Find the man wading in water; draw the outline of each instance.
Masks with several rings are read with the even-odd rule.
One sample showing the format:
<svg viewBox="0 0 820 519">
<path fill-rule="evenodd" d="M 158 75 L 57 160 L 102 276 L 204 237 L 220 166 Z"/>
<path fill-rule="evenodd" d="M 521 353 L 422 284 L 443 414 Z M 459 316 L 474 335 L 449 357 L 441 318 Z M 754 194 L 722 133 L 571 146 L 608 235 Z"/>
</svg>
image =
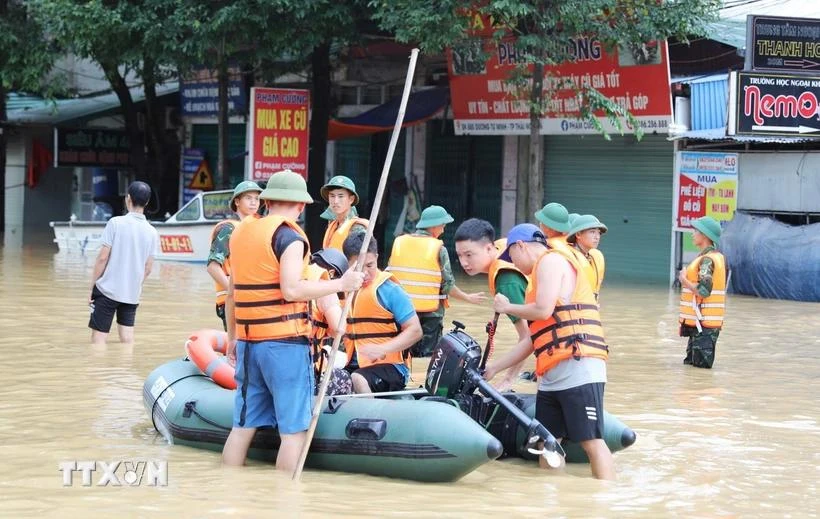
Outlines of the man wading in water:
<svg viewBox="0 0 820 519">
<path fill-rule="evenodd" d="M 711 368 L 714 362 L 716 343 L 723 323 L 726 291 L 726 272 L 724 256 L 716 250 L 721 234 L 720 224 L 711 217 L 703 217 L 691 222 L 694 229 L 693 242 L 700 250 L 698 257 L 688 265 L 687 269 L 681 271 L 679 277 L 682 288 L 679 312 L 680 336 L 689 338 L 683 363 L 702 368 Z"/>
</svg>

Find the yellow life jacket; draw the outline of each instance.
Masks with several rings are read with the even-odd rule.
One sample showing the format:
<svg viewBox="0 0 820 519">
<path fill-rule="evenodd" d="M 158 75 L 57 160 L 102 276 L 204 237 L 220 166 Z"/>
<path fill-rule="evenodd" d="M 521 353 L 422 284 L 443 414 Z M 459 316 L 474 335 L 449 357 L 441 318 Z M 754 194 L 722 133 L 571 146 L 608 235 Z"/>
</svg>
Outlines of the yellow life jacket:
<svg viewBox="0 0 820 519">
<path fill-rule="evenodd" d="M 697 285 L 700 265 L 703 258 L 710 258 L 713 262 L 714 267 L 712 291 L 708 297 L 702 298 L 684 286 L 682 289 L 679 310 L 679 323 L 696 328 L 699 320 L 701 328 L 721 328 L 723 323 L 726 297 L 726 272 L 724 255 L 717 251 L 711 251 L 689 263 L 686 270 L 686 278 L 691 282 Z"/>
<path fill-rule="evenodd" d="M 388 272 L 379 272 L 376 278 L 366 287 L 360 290 L 354 295 L 347 323 L 346 334 L 344 339 L 348 362 L 352 360 L 354 352 L 359 344 L 383 344 L 400 334 L 401 327 L 395 320 L 395 316 L 381 305 L 378 300 L 377 291 L 380 286 L 389 280 L 399 284 L 398 280 Z M 394 352 L 386 355 L 385 359 L 378 361 L 373 361 L 357 355 L 359 368 L 363 368 L 375 364 L 394 364 L 407 363 L 405 352 Z"/>
<path fill-rule="evenodd" d="M 294 221 L 275 215 L 254 220 L 248 219 L 234 230 L 230 244 L 232 267 L 237 335 L 242 340 L 259 341 L 298 337 L 309 337 L 311 333 L 308 302 L 287 302 L 282 293 L 280 283 L 280 264 L 273 251 L 272 240 L 277 229 L 283 225 L 287 225 L 298 233 L 304 240 L 306 249 L 308 240 L 304 232 Z M 307 273 L 309 249 L 303 259 L 303 273 Z"/>
<path fill-rule="evenodd" d="M 548 246 L 552 249 L 558 250 L 562 250 L 566 252 L 570 250 L 571 248 L 570 244 L 567 241 L 567 235 L 563 235 L 546 239 Z"/>
<path fill-rule="evenodd" d="M 603 281 L 605 266 L 604 255 L 597 249 L 591 249 L 586 254 L 576 245 L 569 249 L 574 255 L 580 264 L 583 274 L 587 279 L 594 293 L 597 301 L 599 296 L 601 286 Z"/>
<path fill-rule="evenodd" d="M 340 225 L 338 221 L 334 220 L 329 222 L 323 239 L 323 248 L 333 248 L 342 251 L 344 241 L 349 235 L 352 228 L 356 225 L 361 225 L 367 228 L 369 224 L 368 220 L 361 218 L 349 218 Z"/>
<path fill-rule="evenodd" d="M 416 312 L 432 312 L 437 310 L 440 304 L 448 305 L 447 295 L 441 293 L 442 275 L 439 255 L 442 245 L 442 241 L 431 236 L 411 235 L 401 235 L 394 242 L 391 255 L 386 270 L 394 275 L 399 281 L 410 297 Z"/>
<path fill-rule="evenodd" d="M 238 221 L 229 219 L 218 222 L 211 231 L 210 242 L 213 243 L 219 231 L 226 225 L 231 228 L 231 235 L 238 224 Z M 225 287 L 216 281 L 214 281 L 216 296 L 216 305 L 224 305 L 226 300 L 228 287 Z M 228 255 L 220 267 L 224 274 L 229 278 L 231 274 L 230 259 L 230 255 Z"/>
<path fill-rule="evenodd" d="M 503 251 L 506 248 L 507 244 L 507 239 L 505 238 L 501 238 L 499 239 L 498 239 L 493 242 L 495 247 L 499 252 L 499 253 Z"/>
<path fill-rule="evenodd" d="M 533 345 L 533 353 L 536 358 L 536 375 L 541 376 L 561 362 L 571 358 L 591 357 L 606 360 L 608 356 L 608 348 L 604 336 L 597 303 L 587 278 L 582 271 L 582 266 L 575 255 L 566 251 L 551 248 L 541 255 L 534 266 L 526 299 L 527 304 L 535 302 L 538 287 L 537 270 L 540 262 L 549 254 L 559 254 L 569 262 L 576 274 L 575 288 L 569 302 L 557 301 L 553 314 L 546 320 L 530 321 L 529 328 Z"/>
<path fill-rule="evenodd" d="M 526 276 L 518 269 L 517 269 L 513 263 L 498 259 L 494 259 L 490 265 L 488 272 L 488 282 L 490 294 L 494 296 L 496 293 L 496 286 L 497 276 L 503 271 L 513 271 L 520 274 L 526 278 Z"/>
</svg>

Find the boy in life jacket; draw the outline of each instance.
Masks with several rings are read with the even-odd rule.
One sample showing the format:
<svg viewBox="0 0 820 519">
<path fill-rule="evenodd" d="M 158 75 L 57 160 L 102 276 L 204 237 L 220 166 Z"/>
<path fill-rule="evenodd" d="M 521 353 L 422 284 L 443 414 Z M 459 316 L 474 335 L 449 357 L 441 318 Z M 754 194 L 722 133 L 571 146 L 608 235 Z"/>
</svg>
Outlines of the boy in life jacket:
<svg viewBox="0 0 820 519">
<path fill-rule="evenodd" d="M 720 223 L 710 217 L 702 217 L 692 222 L 694 229 L 693 242 L 700 250 L 699 256 L 678 274 L 682 289 L 679 312 L 680 336 L 688 338 L 686 353 L 684 364 L 702 368 L 711 368 L 714 363 L 716 344 L 724 319 L 726 288 L 726 271 L 725 258 L 717 249 L 721 233 Z"/>
<path fill-rule="evenodd" d="M 231 272 L 229 253 L 229 241 L 234 228 L 247 217 L 257 215 L 259 208 L 259 194 L 263 191 L 258 184 L 252 181 L 243 181 L 236 186 L 229 204 L 230 209 L 238 216 L 238 221 L 231 219 L 222 221 L 216 224 L 211 233 L 211 246 L 207 262 L 207 271 L 214 281 L 216 293 L 216 314 L 222 320 L 223 328 L 227 330 L 225 311 L 225 303 L 228 287 L 228 282 Z"/>
<path fill-rule="evenodd" d="M 615 479 L 615 469 L 612 454 L 603 439 L 603 401 L 608 351 L 594 294 L 576 256 L 564 250 L 547 248 L 547 238 L 533 224 L 521 224 L 513 228 L 508 235 L 508 246 L 499 258 L 511 262 L 531 279 L 524 305 L 513 304 L 502 294 L 495 295 L 494 308 L 496 312 L 514 315 L 529 322 L 530 342 L 520 343 L 500 359 L 488 364 L 484 377 L 491 379 L 497 372 L 519 362 L 532 352 L 536 357 L 536 372 L 539 380 L 535 416 L 557 439 L 567 438 L 580 444 L 590 460 L 593 477 L 600 479 Z M 541 458 L 542 467 L 547 463 Z"/>
<path fill-rule="evenodd" d="M 329 182 L 322 187 L 320 191 L 321 196 L 329 205 L 328 209 L 333 213 L 334 217 L 328 224 L 323 240 L 322 248 L 331 248 L 342 250 L 344 241 L 351 233 L 364 232 L 369 224 L 368 219 L 358 218 L 354 206 L 358 204 L 359 198 L 353 181 L 345 176 L 338 175 L 331 178 Z"/>
<path fill-rule="evenodd" d="M 405 351 L 422 337 L 422 328 L 410 298 L 394 276 L 390 273 L 379 270 L 377 264 L 378 257 L 376 240 L 371 238 L 364 258 L 358 257 L 365 236 L 362 232 L 350 236 L 345 240 L 343 252 L 351 265 L 358 261 L 363 262 L 365 277 L 362 289 L 353 295 L 346 330 L 345 345 L 348 361 L 348 371 L 352 372 L 353 389 L 356 394 L 403 390 L 410 376 L 410 360 Z"/>
<path fill-rule="evenodd" d="M 429 357 L 441 338 L 445 310 L 449 305 L 449 296 L 477 305 L 487 300 L 484 293 L 465 293 L 455 285 L 448 252 L 440 237 L 444 232 L 445 226 L 454 221 L 443 207 L 434 205 L 424 209 L 416 226 L 416 232 L 400 236 L 394 241 L 387 269 L 398 279 L 409 296 L 419 317 L 423 332 L 423 338 L 411 348 L 411 354 L 415 357 Z"/>
<path fill-rule="evenodd" d="M 338 294 L 330 294 L 310 302 L 312 329 L 311 341 L 312 347 L 317 390 L 321 382 L 320 377 L 324 371 L 332 343 L 337 332 L 337 328 L 342 312 Z M 311 262 L 308 268 L 307 279 L 313 281 L 338 279 L 348 270 L 348 263 L 343 253 L 335 249 L 323 249 L 311 255 Z M 341 355 L 337 355 L 335 362 L 342 364 L 331 370 L 331 381 L 327 389 L 327 395 L 331 396 L 335 395 L 352 393 L 352 383 L 349 374 L 343 368 L 346 363 Z M 346 331 L 343 324 L 340 333 Z"/>
<path fill-rule="evenodd" d="M 469 276 L 488 274 L 489 292 L 493 297 L 497 294 L 504 294 L 512 304 L 524 304 L 528 282 L 527 277 L 510 262 L 501 260 L 497 257 L 506 245 L 506 240 L 496 241 L 494 228 L 487 220 L 472 218 L 461 223 L 457 229 L 454 237 L 456 254 L 463 269 Z M 507 370 L 501 382 L 496 386 L 499 391 L 507 391 L 516 380 L 521 369 L 527 358 Z M 508 314 L 508 317 L 513 324 L 518 336 L 518 342 L 529 342 L 529 333 L 527 320 Z M 500 242 L 504 242 L 501 251 L 496 247 Z"/>
<path fill-rule="evenodd" d="M 306 279 L 310 251 L 306 235 L 296 222 L 305 205 L 312 202 L 303 176 L 289 170 L 273 174 L 260 197 L 267 205 L 268 215 L 258 219 L 247 218 L 234 232 L 229 243 L 232 266 L 226 308 L 228 327 L 228 358 L 235 362 L 237 388 L 234 407 L 233 427 L 223 449 L 223 462 L 227 465 L 242 465 L 258 427 L 277 427 L 281 441 L 276 462 L 276 469 L 292 472 L 297 465 L 311 419 L 314 379 L 310 342 L 312 330 L 309 312 L 309 301 L 342 291 L 357 290 L 365 276 L 350 270 L 338 279 L 313 281 Z"/>
<path fill-rule="evenodd" d="M 597 249 L 602 235 L 607 232 L 607 227 L 592 215 L 581 215 L 575 218 L 566 240 L 579 254 L 585 273 L 595 294 L 596 300 L 598 299 L 605 272 L 605 262 L 603 254 Z"/>
<path fill-rule="evenodd" d="M 555 249 L 568 249 L 567 240 L 567 233 L 570 227 L 568 210 L 561 204 L 553 202 L 547 204 L 541 209 L 534 214 L 542 233 L 546 236 L 549 247 Z"/>
</svg>

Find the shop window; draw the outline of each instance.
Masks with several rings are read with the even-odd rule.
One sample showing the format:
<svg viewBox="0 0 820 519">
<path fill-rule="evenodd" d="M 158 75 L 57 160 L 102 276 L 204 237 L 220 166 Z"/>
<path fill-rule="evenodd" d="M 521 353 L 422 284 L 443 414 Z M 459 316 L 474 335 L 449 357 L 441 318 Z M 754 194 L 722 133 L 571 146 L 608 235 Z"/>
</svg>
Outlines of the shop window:
<svg viewBox="0 0 820 519">
<path fill-rule="evenodd" d="M 378 105 L 382 103 L 382 89 L 381 85 L 370 85 L 362 88 L 362 97 L 361 104 L 366 105 Z"/>
<path fill-rule="evenodd" d="M 340 88 L 340 96 L 342 105 L 354 105 L 358 104 L 358 87 L 352 86 L 344 86 Z"/>
</svg>

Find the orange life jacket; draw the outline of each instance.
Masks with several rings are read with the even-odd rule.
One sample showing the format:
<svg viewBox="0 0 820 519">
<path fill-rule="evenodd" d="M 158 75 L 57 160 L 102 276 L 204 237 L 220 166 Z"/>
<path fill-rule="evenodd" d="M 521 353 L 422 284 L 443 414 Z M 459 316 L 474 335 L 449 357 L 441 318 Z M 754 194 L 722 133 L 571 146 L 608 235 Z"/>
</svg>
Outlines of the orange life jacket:
<svg viewBox="0 0 820 519">
<path fill-rule="evenodd" d="M 308 302 L 291 302 L 284 299 L 280 285 L 280 264 L 274 253 L 272 246 L 273 235 L 280 226 L 287 225 L 298 233 L 304 240 L 307 248 L 308 240 L 304 232 L 294 221 L 275 215 L 271 215 L 255 220 L 248 219 L 235 229 L 230 241 L 237 333 L 239 339 L 251 341 L 258 341 L 297 337 L 308 337 L 311 332 Z M 307 270 L 309 254 L 309 249 L 303 259 L 303 272 Z"/>
<path fill-rule="evenodd" d="M 344 241 L 349 235 L 352 228 L 356 225 L 361 225 L 367 228 L 369 224 L 368 220 L 356 217 L 348 219 L 340 225 L 337 220 L 330 221 L 323 238 L 323 248 L 333 248 L 342 251 Z"/>
<path fill-rule="evenodd" d="M 507 270 L 517 272 L 526 278 L 526 276 L 518 269 L 517 269 L 513 263 L 498 259 L 494 259 L 490 265 L 488 272 L 488 281 L 490 293 L 494 296 L 496 293 L 496 284 L 497 276 L 503 271 Z"/>
<path fill-rule="evenodd" d="M 235 220 L 223 220 L 216 224 L 212 230 L 210 238 L 210 242 L 213 243 L 218 233 L 225 224 L 231 227 L 231 234 L 239 222 Z M 214 281 L 216 296 L 216 305 L 224 305 L 227 295 L 227 287 L 222 286 L 219 282 Z M 231 274 L 230 259 L 230 254 L 225 259 L 220 268 L 229 279 Z"/>
<path fill-rule="evenodd" d="M 443 242 L 431 236 L 413 235 L 402 235 L 395 239 L 387 269 L 401 284 L 410 297 L 416 312 L 432 312 L 437 310 L 440 304 L 448 306 L 447 295 L 441 293 L 442 275 L 439 255 Z"/>
<path fill-rule="evenodd" d="M 388 272 L 379 272 L 376 278 L 366 287 L 360 290 L 354 295 L 347 323 L 345 342 L 348 364 L 352 360 L 354 352 L 359 344 L 382 344 L 399 335 L 401 330 L 400 326 L 395 320 L 395 316 L 378 302 L 377 291 L 380 286 L 389 280 L 399 284 L 398 279 Z M 386 355 L 385 359 L 375 362 L 358 355 L 358 365 L 362 368 L 375 364 L 398 364 L 406 362 L 404 352 L 394 352 Z"/>
<path fill-rule="evenodd" d="M 553 314 L 546 320 L 530 321 L 529 326 L 536 363 L 536 372 L 539 377 L 561 362 L 571 358 L 592 357 L 606 360 L 608 356 L 608 348 L 605 341 L 597 303 L 588 280 L 582 271 L 582 266 L 574 254 L 558 249 L 550 249 L 540 256 L 534 267 L 530 282 L 531 289 L 526 293 L 526 302 L 531 304 L 535 301 L 538 287 L 536 274 L 539 264 L 547 254 L 559 254 L 568 261 L 576 274 L 576 281 L 573 293 L 568 303 L 557 301 Z"/>
<path fill-rule="evenodd" d="M 311 337 L 314 343 L 320 347 L 323 341 L 328 335 L 329 330 L 327 321 L 324 315 L 319 308 L 316 301 L 312 300 L 310 303 L 312 331 Z M 311 281 L 330 280 L 327 270 L 315 264 L 309 264 L 307 270 L 306 275 L 306 279 Z"/>
<path fill-rule="evenodd" d="M 714 267 L 712 291 L 708 297 L 702 298 L 684 286 L 682 289 L 679 310 L 679 320 L 681 324 L 693 327 L 697 327 L 698 320 L 702 328 L 722 328 L 724 317 L 726 290 L 726 273 L 724 256 L 719 251 L 711 251 L 689 263 L 686 270 L 686 278 L 691 282 L 697 285 L 700 265 L 703 258 L 710 258 L 713 262 Z"/>
</svg>

